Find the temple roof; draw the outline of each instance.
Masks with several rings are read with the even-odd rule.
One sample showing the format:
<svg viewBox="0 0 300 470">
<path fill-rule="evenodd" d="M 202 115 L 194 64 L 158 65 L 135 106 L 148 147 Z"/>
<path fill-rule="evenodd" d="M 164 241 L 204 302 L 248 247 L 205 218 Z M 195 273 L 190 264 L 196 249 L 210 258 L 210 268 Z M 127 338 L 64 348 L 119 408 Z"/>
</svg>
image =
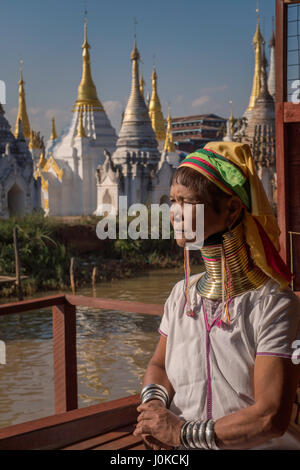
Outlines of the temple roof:
<svg viewBox="0 0 300 470">
<path fill-rule="evenodd" d="M 139 66 L 138 62 L 140 57 L 136 42 L 134 39 L 134 45 L 131 53 L 132 69 L 132 73 L 131 90 L 128 102 L 125 110 L 121 128 L 117 144 L 117 149 L 123 147 L 130 149 L 152 149 L 157 151 L 157 143 L 154 131 L 153 130 L 145 101 L 140 89 L 139 76 Z"/>
</svg>

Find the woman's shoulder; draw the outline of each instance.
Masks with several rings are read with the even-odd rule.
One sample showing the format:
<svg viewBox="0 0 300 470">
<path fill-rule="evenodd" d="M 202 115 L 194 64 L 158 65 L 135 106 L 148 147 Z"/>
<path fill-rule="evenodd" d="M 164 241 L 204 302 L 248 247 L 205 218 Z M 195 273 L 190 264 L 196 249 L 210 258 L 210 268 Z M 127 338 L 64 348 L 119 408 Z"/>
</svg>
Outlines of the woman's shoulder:
<svg viewBox="0 0 300 470">
<path fill-rule="evenodd" d="M 253 314 L 256 322 L 261 325 L 271 324 L 284 322 L 293 324 L 297 329 L 300 321 L 300 300 L 298 297 L 289 287 L 285 288 L 281 288 L 279 284 L 272 279 L 269 279 L 261 288 L 257 290 L 257 294 L 254 300 Z"/>
<path fill-rule="evenodd" d="M 280 287 L 279 283 L 272 279 L 269 279 L 261 288 L 259 293 L 261 298 L 266 304 L 266 301 L 271 299 L 278 300 L 280 299 L 292 302 L 300 306 L 300 299 L 290 287 L 282 288 Z"/>
</svg>

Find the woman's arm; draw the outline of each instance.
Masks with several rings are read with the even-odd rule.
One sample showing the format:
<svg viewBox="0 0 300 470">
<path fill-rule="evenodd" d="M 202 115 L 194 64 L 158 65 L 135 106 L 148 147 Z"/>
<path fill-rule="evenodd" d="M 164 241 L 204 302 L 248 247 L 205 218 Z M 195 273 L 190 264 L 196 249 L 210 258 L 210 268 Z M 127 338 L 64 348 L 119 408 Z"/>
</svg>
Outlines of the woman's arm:
<svg viewBox="0 0 300 470">
<path fill-rule="evenodd" d="M 254 376 L 254 392 L 255 404 L 251 406 L 217 420 L 215 426 L 215 431 L 218 443 L 221 448 L 239 449 L 245 449 L 254 447 L 272 438 L 281 436 L 286 431 L 291 417 L 292 407 L 295 398 L 297 386 L 299 381 L 300 367 L 293 364 L 290 359 L 273 356 L 257 356 L 255 361 Z"/>
<path fill-rule="evenodd" d="M 255 404 L 216 420 L 215 429 L 217 445 L 222 449 L 248 449 L 263 443 L 272 438 L 282 436 L 287 429 L 290 419 L 292 408 L 300 373 L 300 367 L 293 364 L 291 360 L 273 356 L 258 356 L 255 361 L 254 376 L 254 392 Z M 147 432 L 159 440 L 169 445 L 180 446 L 180 430 L 183 422 L 171 411 L 159 406 L 153 401 L 145 408 L 147 404 L 139 406 L 138 411 L 141 411 L 135 435 Z"/>
<path fill-rule="evenodd" d="M 169 397 L 169 404 L 174 396 L 174 390 L 168 379 L 165 369 L 165 365 L 166 343 L 167 339 L 165 336 L 161 335 L 155 351 L 147 367 L 143 380 L 143 387 L 150 383 L 154 383 L 162 385 L 167 389 Z M 140 433 L 147 448 L 156 450 L 167 449 L 171 449 L 174 447 L 167 444 L 165 445 L 160 441 L 147 433 Z M 157 399 L 153 399 L 142 405 L 145 410 L 151 410 L 153 406 L 157 409 L 161 408 L 165 409 L 164 403 Z"/>
<path fill-rule="evenodd" d="M 170 403 L 174 395 L 174 390 L 167 376 L 165 369 L 165 363 L 166 345 L 167 339 L 165 336 L 161 335 L 155 351 L 147 367 L 143 380 L 143 387 L 148 384 L 153 383 L 159 384 L 164 386 L 167 390 L 169 395 L 169 401 Z"/>
</svg>

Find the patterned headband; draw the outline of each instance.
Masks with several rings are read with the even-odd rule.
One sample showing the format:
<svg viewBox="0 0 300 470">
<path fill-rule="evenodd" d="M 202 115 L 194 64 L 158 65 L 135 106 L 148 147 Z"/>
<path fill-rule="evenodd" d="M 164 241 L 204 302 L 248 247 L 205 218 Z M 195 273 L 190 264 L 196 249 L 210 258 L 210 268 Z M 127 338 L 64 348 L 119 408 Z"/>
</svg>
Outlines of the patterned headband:
<svg viewBox="0 0 300 470">
<path fill-rule="evenodd" d="M 203 148 L 196 151 L 188 155 L 177 168 L 184 167 L 189 167 L 201 173 L 226 193 L 232 195 L 237 195 L 241 200 L 245 208 L 251 213 L 251 205 L 250 186 L 247 176 L 243 174 L 242 170 L 236 165 L 221 155 L 211 151 L 209 149 Z"/>
</svg>

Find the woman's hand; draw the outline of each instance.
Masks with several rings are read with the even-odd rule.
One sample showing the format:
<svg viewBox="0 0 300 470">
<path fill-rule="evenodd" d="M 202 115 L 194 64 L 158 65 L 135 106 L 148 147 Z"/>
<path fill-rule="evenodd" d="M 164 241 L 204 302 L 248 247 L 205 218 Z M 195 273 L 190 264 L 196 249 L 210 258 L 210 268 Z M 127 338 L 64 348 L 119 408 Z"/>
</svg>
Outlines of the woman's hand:
<svg viewBox="0 0 300 470">
<path fill-rule="evenodd" d="M 184 420 L 178 417 L 164 406 L 160 400 L 152 400 L 140 405 L 137 409 L 140 414 L 137 419 L 138 423 L 133 434 L 136 436 L 142 436 L 143 439 L 146 438 L 146 442 L 154 445 L 159 449 L 170 449 L 181 445 L 180 438 L 180 432 L 181 428 L 184 423 Z"/>
</svg>

